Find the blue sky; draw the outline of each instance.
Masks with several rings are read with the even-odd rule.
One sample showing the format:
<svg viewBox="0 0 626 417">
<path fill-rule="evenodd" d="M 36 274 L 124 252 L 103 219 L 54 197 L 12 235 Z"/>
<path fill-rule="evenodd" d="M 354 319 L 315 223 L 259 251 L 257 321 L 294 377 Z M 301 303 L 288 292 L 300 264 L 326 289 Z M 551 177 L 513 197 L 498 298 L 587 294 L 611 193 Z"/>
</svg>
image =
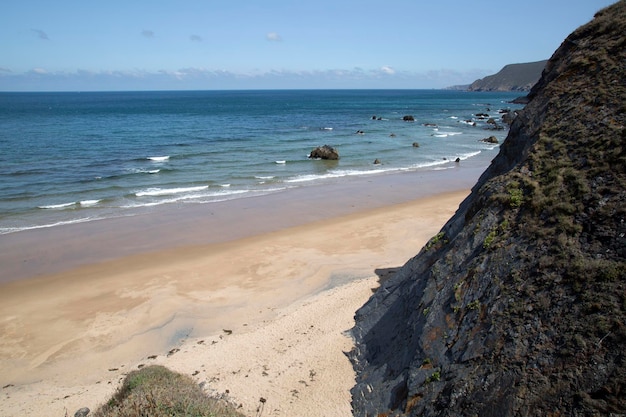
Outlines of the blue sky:
<svg viewBox="0 0 626 417">
<path fill-rule="evenodd" d="M 462 0 L 306 0 L 226 0 L 132 1 L 4 0 L 0 12 L 0 91 L 51 91 L 196 89 L 351 88 L 440 88 L 470 82 L 496 72 L 508 63 L 531 62 L 549 58 L 566 36 L 579 26 L 591 20 L 596 11 L 611 4 L 613 0 L 528 0 L 522 1 Z"/>
</svg>

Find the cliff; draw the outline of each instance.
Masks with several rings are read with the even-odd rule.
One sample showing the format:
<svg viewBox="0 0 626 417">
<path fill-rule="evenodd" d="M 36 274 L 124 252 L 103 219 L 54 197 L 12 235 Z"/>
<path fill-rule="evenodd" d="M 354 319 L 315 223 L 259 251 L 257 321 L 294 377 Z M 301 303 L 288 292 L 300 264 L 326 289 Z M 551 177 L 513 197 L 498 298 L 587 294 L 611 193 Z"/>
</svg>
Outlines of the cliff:
<svg viewBox="0 0 626 417">
<path fill-rule="evenodd" d="M 626 414 L 626 185 L 626 0 L 621 1 L 597 13 L 592 21 L 573 32 L 549 59 L 541 78 L 528 95 L 529 102 L 513 123 L 498 155 L 454 215 L 434 238 L 390 279 L 386 280 L 355 316 L 355 349 L 349 354 L 358 376 L 352 392 L 354 416 L 577 416 Z"/>
<path fill-rule="evenodd" d="M 466 89 L 469 91 L 529 91 L 532 87 L 540 78 L 547 61 L 545 60 L 528 63 L 511 64 L 504 67 L 497 73 L 475 81 Z"/>
</svg>

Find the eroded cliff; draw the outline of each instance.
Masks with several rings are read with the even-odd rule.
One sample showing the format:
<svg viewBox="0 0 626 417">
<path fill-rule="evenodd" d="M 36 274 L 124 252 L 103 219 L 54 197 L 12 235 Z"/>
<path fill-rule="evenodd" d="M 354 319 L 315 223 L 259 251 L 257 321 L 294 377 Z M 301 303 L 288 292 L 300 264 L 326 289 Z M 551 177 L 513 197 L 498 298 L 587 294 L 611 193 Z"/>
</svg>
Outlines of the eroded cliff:
<svg viewBox="0 0 626 417">
<path fill-rule="evenodd" d="M 385 283 L 356 314 L 355 349 L 350 353 L 357 375 L 357 385 L 352 389 L 354 416 L 568 416 L 626 414 L 626 169 L 626 1 L 621 1 L 597 13 L 593 20 L 571 34 L 549 60 L 539 82 L 531 90 L 527 106 L 515 120 L 499 154 L 442 231 Z"/>
</svg>

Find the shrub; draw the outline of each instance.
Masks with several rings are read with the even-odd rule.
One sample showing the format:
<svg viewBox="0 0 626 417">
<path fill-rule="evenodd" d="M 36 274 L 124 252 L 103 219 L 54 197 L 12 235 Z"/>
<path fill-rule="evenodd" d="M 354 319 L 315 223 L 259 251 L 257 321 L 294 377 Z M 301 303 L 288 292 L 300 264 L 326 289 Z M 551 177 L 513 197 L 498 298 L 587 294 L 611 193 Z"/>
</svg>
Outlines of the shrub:
<svg viewBox="0 0 626 417">
<path fill-rule="evenodd" d="M 128 374 L 122 385 L 110 400 L 94 413 L 94 417 L 138 417 L 142 416 L 161 417 L 181 417 L 185 416 L 204 417 L 243 417 L 243 415 L 237 412 L 232 405 L 222 400 L 207 396 L 199 386 L 191 377 L 173 372 L 162 366 L 149 366 Z"/>
</svg>

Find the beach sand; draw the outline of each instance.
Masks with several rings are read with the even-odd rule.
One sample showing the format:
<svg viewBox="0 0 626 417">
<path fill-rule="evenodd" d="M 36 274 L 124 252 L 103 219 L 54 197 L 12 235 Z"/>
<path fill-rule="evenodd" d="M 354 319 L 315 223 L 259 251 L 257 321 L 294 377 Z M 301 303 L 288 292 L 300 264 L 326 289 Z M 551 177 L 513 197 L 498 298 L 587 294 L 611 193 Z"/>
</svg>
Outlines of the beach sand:
<svg viewBox="0 0 626 417">
<path fill-rule="evenodd" d="M 345 215 L 329 209 L 291 225 L 275 219 L 270 228 L 200 242 L 182 239 L 163 247 L 149 247 L 82 263 L 70 262 L 65 269 L 60 266 L 66 258 L 60 255 L 49 256 L 53 274 L 38 273 L 28 279 L 11 280 L 0 287 L 0 416 L 69 416 L 82 406 L 94 409 L 110 397 L 126 373 L 143 365 L 160 364 L 192 376 L 210 392 L 228 396 L 248 416 L 350 416 L 350 389 L 354 383 L 354 373 L 345 353 L 353 347 L 348 333 L 356 310 L 367 300 L 378 283 L 377 274 L 406 263 L 445 224 L 469 191 L 465 189 L 397 203 L 358 206 Z M 104 253 L 106 247 L 119 249 L 119 242 L 98 239 Z M 40 254 L 56 253 L 52 242 L 39 247 Z"/>
</svg>

